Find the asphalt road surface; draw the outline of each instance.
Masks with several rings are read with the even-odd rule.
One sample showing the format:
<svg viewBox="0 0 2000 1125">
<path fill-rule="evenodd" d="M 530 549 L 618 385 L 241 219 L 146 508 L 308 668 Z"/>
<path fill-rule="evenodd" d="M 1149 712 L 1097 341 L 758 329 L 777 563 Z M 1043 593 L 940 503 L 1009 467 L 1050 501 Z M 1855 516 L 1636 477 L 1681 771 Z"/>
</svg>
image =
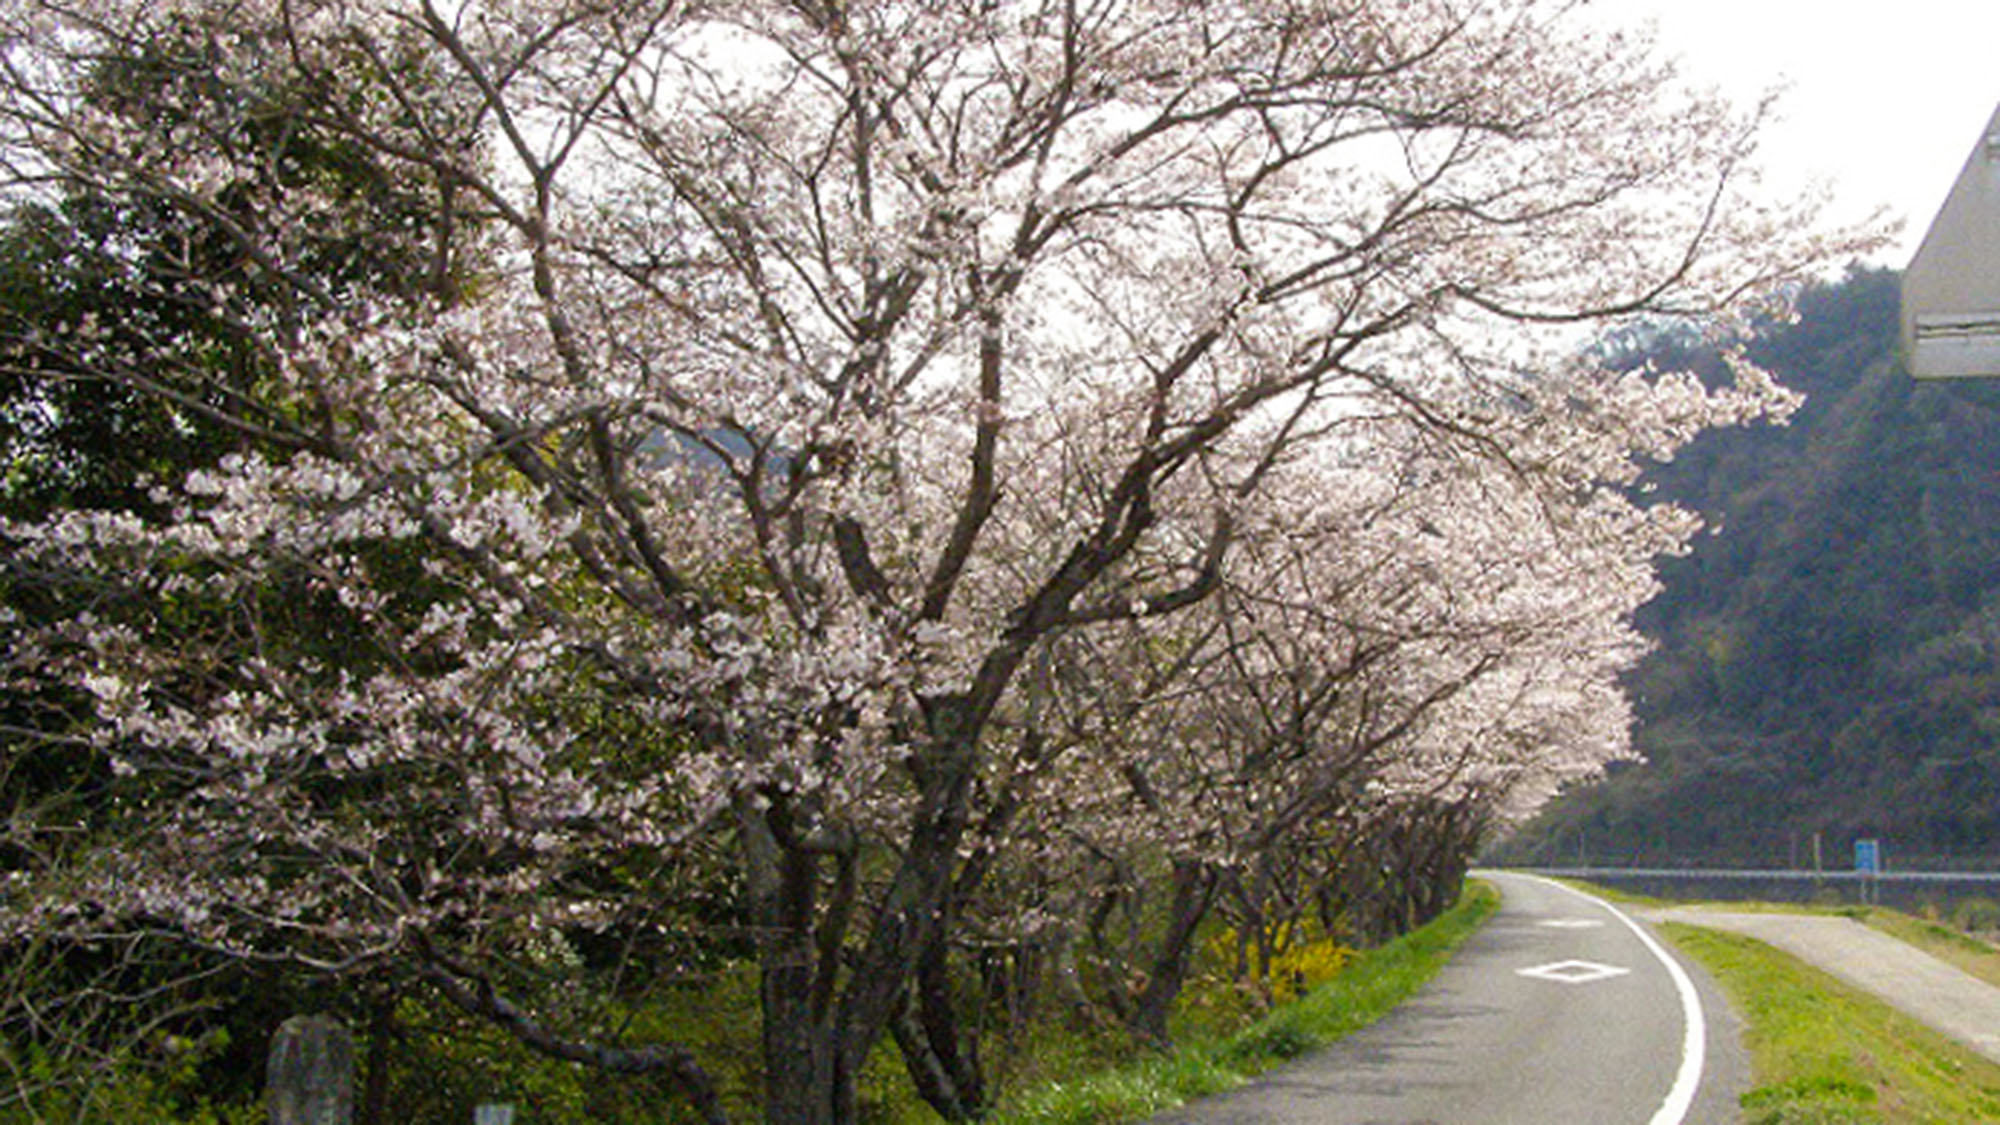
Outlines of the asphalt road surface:
<svg viewBox="0 0 2000 1125">
<path fill-rule="evenodd" d="M 1159 1125 L 1419 1125 L 1683 1125 L 1738 1121 L 1737 1099 L 1749 1076 L 1734 1018 L 1705 982 L 1635 921 L 1602 901 L 1535 876 L 1482 872 L 1503 894 L 1502 908 L 1425 990 L 1378 1024 L 1237 1089 L 1154 1118 Z"/>
</svg>

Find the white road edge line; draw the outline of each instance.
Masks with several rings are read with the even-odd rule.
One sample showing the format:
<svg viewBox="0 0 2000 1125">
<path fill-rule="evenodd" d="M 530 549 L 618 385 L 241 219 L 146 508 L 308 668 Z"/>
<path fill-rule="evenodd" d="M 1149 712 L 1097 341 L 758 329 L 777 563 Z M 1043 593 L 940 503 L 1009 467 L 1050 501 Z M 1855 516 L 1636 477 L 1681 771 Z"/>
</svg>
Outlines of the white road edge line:
<svg viewBox="0 0 2000 1125">
<path fill-rule="evenodd" d="M 1680 1125 L 1691 1108 L 1705 1063 L 1705 1019 L 1698 995 L 1691 980 L 1677 961 L 1641 926 L 1609 902 L 1550 879 L 1529 875 L 1517 875 L 1557 888 L 1602 907 L 1630 929 L 1665 968 L 1679 996 L 1684 1016 L 1684 1033 L 1680 1064 L 1675 1080 L 1662 1104 L 1650 1120 L 1649 1125 Z"/>
</svg>

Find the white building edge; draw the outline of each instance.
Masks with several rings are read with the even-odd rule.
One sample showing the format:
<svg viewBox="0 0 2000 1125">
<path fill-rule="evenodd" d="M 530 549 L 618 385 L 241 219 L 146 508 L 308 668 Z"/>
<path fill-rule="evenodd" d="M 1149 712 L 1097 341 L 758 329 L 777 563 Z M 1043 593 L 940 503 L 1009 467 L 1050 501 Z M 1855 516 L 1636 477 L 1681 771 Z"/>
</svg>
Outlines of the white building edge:
<svg viewBox="0 0 2000 1125">
<path fill-rule="evenodd" d="M 2000 377 L 2000 107 L 1996 110 L 1905 272 L 1902 281 L 1902 345 L 1909 373 L 1917 378 Z"/>
</svg>

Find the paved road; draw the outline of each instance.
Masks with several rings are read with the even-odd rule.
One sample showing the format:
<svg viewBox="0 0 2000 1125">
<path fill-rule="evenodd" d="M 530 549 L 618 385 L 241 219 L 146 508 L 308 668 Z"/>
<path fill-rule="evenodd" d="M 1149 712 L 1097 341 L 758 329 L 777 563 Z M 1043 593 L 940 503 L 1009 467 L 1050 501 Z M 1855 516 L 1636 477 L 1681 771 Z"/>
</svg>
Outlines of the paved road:
<svg viewBox="0 0 2000 1125">
<path fill-rule="evenodd" d="M 1989 1059 L 2000 1061 L 2000 990 L 1909 945 L 1846 917 L 1771 913 L 1746 913 L 1700 907 L 1683 907 L 1646 912 L 1650 919 L 1685 923 L 1745 934 L 1819 967 L 1861 989 L 1873 993 L 1910 1016 L 1962 1042 Z"/>
<path fill-rule="evenodd" d="M 1734 1018 L 1703 982 L 1667 965 L 1670 956 L 1654 939 L 1602 901 L 1532 876 L 1482 872 L 1503 893 L 1503 907 L 1423 992 L 1379 1023 L 1325 1050 L 1269 1073 L 1255 1083 L 1155 1118 L 1156 1125 L 1619 1125 L 1719 1125 L 1737 1120 L 1736 1098 L 1748 1081 Z M 1683 1011 L 1698 996 L 1695 1023 Z"/>
</svg>

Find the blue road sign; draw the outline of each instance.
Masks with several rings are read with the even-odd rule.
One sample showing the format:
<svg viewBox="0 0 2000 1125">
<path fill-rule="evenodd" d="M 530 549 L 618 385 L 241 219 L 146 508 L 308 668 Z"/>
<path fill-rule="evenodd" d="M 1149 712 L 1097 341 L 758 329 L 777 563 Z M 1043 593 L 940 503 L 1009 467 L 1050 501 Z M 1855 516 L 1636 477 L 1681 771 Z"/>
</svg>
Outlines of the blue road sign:
<svg viewBox="0 0 2000 1125">
<path fill-rule="evenodd" d="M 1874 838 L 1862 838 L 1855 841 L 1855 871 L 1870 874 L 1877 874 L 1881 871 L 1879 841 Z"/>
</svg>

